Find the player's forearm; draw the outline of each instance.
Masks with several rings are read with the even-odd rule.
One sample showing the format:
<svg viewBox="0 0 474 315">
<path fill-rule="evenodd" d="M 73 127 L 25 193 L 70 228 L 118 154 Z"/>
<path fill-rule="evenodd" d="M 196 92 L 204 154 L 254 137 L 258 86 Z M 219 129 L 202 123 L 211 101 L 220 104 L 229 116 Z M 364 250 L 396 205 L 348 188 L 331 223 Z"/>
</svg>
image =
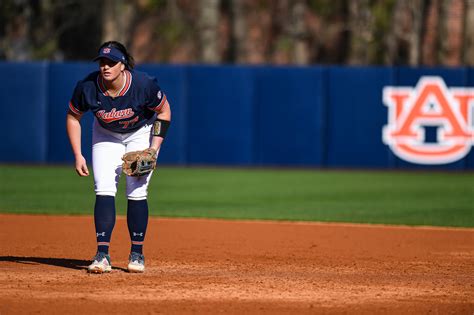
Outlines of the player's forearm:
<svg viewBox="0 0 474 315">
<path fill-rule="evenodd" d="M 80 156 L 82 156 L 81 145 L 81 127 L 80 122 L 78 118 L 70 114 L 67 115 L 67 120 L 66 124 L 67 132 L 71 145 L 73 153 L 75 157 Z"/>
<path fill-rule="evenodd" d="M 171 121 L 171 112 L 170 107 L 168 101 L 166 101 L 166 102 L 158 113 L 157 118 L 157 119 L 167 121 Z M 163 142 L 164 138 L 160 136 L 154 136 L 151 143 L 151 147 L 155 149 L 156 150 L 158 150 Z"/>
<path fill-rule="evenodd" d="M 160 148 L 163 141 L 163 138 L 158 136 L 154 136 L 152 139 L 151 145 L 150 147 L 156 150 L 158 150 Z"/>
</svg>

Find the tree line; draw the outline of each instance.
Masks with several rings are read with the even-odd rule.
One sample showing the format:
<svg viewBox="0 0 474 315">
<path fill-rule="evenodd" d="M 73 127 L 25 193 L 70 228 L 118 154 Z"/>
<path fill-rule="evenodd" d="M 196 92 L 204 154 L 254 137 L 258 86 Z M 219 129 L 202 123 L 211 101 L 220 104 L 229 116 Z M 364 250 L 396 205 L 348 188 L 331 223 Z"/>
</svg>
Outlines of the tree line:
<svg viewBox="0 0 474 315">
<path fill-rule="evenodd" d="M 216 0 L 1 0 L 0 5 L 0 59 L 13 61 L 42 60 L 64 61 L 73 60 L 89 60 L 95 56 L 98 47 L 103 41 L 118 40 L 127 45 L 138 63 L 264 64 L 291 65 L 339 64 L 360 65 L 433 65 L 456 66 L 474 64 L 474 0 Z"/>
</svg>

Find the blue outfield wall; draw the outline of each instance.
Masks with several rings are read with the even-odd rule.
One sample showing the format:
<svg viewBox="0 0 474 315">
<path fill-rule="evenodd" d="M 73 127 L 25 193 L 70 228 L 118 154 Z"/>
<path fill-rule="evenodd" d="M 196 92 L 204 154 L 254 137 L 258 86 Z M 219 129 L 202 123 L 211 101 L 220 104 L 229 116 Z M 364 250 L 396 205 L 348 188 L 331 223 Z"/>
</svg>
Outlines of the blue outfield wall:
<svg viewBox="0 0 474 315">
<path fill-rule="evenodd" d="M 159 157 L 159 163 L 180 165 L 297 166 L 340 168 L 449 169 L 455 170 L 474 169 L 474 136 L 469 145 L 470 153 L 458 159 L 444 163 L 427 165 L 401 158 L 382 140 L 382 130 L 389 122 L 389 109 L 383 98 L 383 89 L 388 86 L 414 88 L 422 77 L 433 76 L 441 78 L 448 88 L 468 88 L 473 97 L 469 104 L 470 118 L 464 127 L 474 133 L 474 70 L 467 68 L 322 67 L 214 66 L 180 65 L 140 65 L 137 69 L 156 77 L 171 103 L 173 123 Z M 76 82 L 97 68 L 94 63 L 0 63 L 3 78 L 0 87 L 0 118 L 5 131 L 5 144 L 0 150 L 0 162 L 13 163 L 71 163 L 73 159 L 65 128 L 65 119 L 69 100 Z M 91 127 L 94 117 L 88 112 L 81 121 L 83 152 L 87 160 L 91 161 Z M 427 141 L 434 145 L 439 137 L 440 125 L 425 127 Z M 427 105 L 437 109 L 436 98 L 430 97 Z M 404 105 L 410 107 L 416 100 Z"/>
<path fill-rule="evenodd" d="M 0 117 L 4 132 L 4 144 L 0 150 L 0 161 L 9 162 L 15 162 L 19 159 L 29 162 L 45 162 L 47 157 L 48 139 L 48 86 L 49 82 L 47 73 L 49 64 L 41 63 L 34 64 L 0 64 L 0 69 L 3 78 L 0 85 Z"/>
<path fill-rule="evenodd" d="M 383 106 L 381 92 L 384 86 L 394 85 L 394 74 L 395 70 L 387 68 L 351 68 L 337 67 L 330 70 L 327 77 L 328 88 L 327 113 L 326 117 L 327 125 L 326 152 L 326 165 L 330 167 L 345 167 L 349 165 L 353 167 L 375 167 L 380 168 L 393 166 L 387 146 L 382 143 L 381 139 L 382 129 L 387 120 L 387 108 Z"/>
</svg>

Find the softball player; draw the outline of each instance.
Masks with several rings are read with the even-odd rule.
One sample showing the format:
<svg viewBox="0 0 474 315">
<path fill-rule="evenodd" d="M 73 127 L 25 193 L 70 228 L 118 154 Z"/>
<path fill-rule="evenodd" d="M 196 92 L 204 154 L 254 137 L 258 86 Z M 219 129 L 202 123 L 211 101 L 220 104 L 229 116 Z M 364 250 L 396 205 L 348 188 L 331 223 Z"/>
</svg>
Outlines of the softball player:
<svg viewBox="0 0 474 315">
<path fill-rule="evenodd" d="M 80 119 L 86 111 L 91 110 L 94 115 L 93 131 L 92 160 L 96 197 L 94 209 L 94 217 L 97 241 L 97 253 L 88 269 L 89 272 L 98 273 L 109 272 L 112 268 L 109 253 L 109 247 L 111 236 L 115 223 L 115 196 L 119 179 L 122 172 L 122 156 L 127 152 L 154 148 L 158 153 L 171 119 L 171 110 L 165 95 L 155 80 L 144 73 L 133 70 L 134 61 L 122 43 L 110 41 L 101 45 L 98 56 L 93 60 L 98 62 L 99 70 L 91 73 L 76 85 L 67 114 L 67 132 L 75 158 L 75 169 L 79 176 L 89 176 L 89 171 L 81 150 L 81 130 Z M 143 247 L 148 221 L 147 189 L 152 173 L 138 177 L 126 176 L 127 212 L 127 223 L 131 240 L 131 250 L 128 267 L 129 272 L 143 272 L 145 268 L 143 252 Z M 161 128 L 151 128 L 158 122 Z"/>
</svg>

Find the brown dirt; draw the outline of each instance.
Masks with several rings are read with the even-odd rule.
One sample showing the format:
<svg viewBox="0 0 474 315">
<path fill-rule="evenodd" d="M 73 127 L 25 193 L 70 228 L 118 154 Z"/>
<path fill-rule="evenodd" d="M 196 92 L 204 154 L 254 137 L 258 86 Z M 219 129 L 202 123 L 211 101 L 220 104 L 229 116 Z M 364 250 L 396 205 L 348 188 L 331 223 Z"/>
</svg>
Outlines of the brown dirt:
<svg viewBox="0 0 474 315">
<path fill-rule="evenodd" d="M 238 314 L 279 314 L 283 313 L 304 314 L 324 313 L 349 314 L 397 313 L 414 314 L 474 314 L 474 229 L 423 228 L 336 224 L 176 219 L 154 218 L 150 220 L 145 249 L 147 270 L 145 274 L 130 274 L 125 271 L 129 247 L 125 218 L 118 218 L 112 241 L 111 254 L 114 270 L 108 275 L 88 275 L 85 269 L 95 251 L 93 217 L 73 216 L 30 216 L 0 215 L 0 314 L 39 313 L 58 313 L 81 314 L 94 312 L 152 314 L 184 314 L 215 313 Z"/>
</svg>

